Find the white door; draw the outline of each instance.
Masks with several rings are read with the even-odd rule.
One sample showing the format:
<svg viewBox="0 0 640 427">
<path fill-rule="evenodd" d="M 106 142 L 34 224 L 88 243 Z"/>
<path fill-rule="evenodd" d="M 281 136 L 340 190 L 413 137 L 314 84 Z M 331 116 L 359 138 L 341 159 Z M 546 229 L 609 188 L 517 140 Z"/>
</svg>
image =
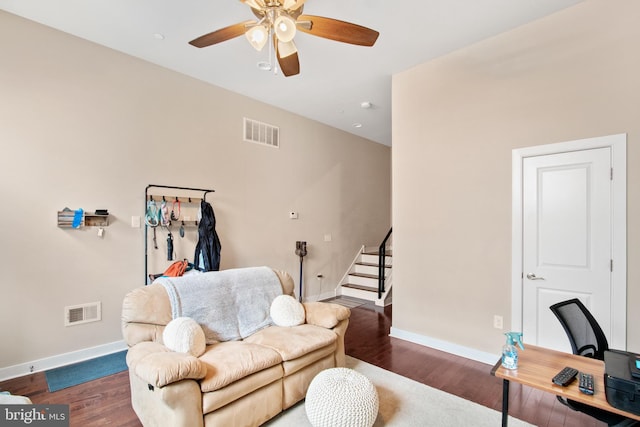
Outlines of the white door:
<svg viewBox="0 0 640 427">
<path fill-rule="evenodd" d="M 601 148 L 523 158 L 522 166 L 523 260 L 522 295 L 523 333 L 525 342 L 545 347 L 572 352 L 566 334 L 549 308 L 554 303 L 572 298 L 579 298 L 592 313 L 611 342 L 612 277 L 611 148 Z"/>
</svg>

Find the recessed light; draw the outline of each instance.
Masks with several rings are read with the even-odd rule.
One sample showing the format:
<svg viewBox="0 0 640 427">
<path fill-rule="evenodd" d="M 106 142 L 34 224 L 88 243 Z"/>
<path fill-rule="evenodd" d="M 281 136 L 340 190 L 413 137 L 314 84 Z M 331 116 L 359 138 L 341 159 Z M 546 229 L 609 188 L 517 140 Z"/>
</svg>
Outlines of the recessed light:
<svg viewBox="0 0 640 427">
<path fill-rule="evenodd" d="M 160 40 L 164 40 L 165 38 L 165 36 L 163 34 L 159 33 L 154 33 L 153 36 L 155 39 Z"/>
<path fill-rule="evenodd" d="M 364 109 L 368 109 L 372 108 L 372 103 L 368 101 L 364 101 L 359 105 Z"/>
<path fill-rule="evenodd" d="M 260 70 L 269 71 L 273 68 L 272 67 L 270 63 L 265 61 L 261 61 L 257 63 L 257 66 Z"/>
<path fill-rule="evenodd" d="M 360 123 L 356 122 L 355 124 L 354 122 L 352 126 L 356 128 L 362 128 L 363 124 L 362 126 L 362 123 Z"/>
</svg>

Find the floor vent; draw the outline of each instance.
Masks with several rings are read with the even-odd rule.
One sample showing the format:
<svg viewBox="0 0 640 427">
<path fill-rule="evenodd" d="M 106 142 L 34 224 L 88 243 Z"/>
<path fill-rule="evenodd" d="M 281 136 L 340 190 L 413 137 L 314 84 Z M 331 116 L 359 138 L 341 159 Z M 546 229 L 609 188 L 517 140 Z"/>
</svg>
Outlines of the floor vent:
<svg viewBox="0 0 640 427">
<path fill-rule="evenodd" d="M 95 302 L 79 305 L 65 307 L 65 326 L 77 325 L 101 320 L 101 302 Z"/>
<path fill-rule="evenodd" d="M 243 123 L 243 140 L 247 142 L 251 142 L 272 147 L 279 148 L 279 128 L 275 126 L 271 125 L 248 118 L 244 118 Z"/>
</svg>

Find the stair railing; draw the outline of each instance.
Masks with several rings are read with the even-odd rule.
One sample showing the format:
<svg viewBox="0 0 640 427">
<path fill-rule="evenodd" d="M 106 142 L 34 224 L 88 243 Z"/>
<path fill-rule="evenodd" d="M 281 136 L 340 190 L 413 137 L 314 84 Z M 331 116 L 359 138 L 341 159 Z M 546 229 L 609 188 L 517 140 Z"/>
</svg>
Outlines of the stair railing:
<svg viewBox="0 0 640 427">
<path fill-rule="evenodd" d="M 379 247 L 378 277 L 378 299 L 380 299 L 385 291 L 385 282 L 386 260 L 386 250 L 387 242 L 390 237 L 392 233 L 392 227 L 390 229 L 382 242 Z"/>
</svg>

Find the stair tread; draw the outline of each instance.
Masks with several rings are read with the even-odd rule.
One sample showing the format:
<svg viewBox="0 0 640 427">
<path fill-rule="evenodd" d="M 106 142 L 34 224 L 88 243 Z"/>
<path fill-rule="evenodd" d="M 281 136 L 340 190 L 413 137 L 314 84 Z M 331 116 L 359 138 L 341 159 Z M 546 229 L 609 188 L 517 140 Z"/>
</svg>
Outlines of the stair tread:
<svg viewBox="0 0 640 427">
<path fill-rule="evenodd" d="M 374 255 L 378 256 L 380 255 L 379 251 L 375 250 L 377 251 L 365 251 L 361 253 L 364 255 Z M 392 255 L 392 251 L 387 251 L 386 250 L 385 255 L 391 257 Z"/>
<path fill-rule="evenodd" d="M 355 264 L 361 266 L 374 267 L 378 267 L 379 264 L 375 263 L 360 262 L 356 262 Z M 391 268 L 391 264 L 387 264 L 386 263 L 385 268 Z"/>
<path fill-rule="evenodd" d="M 372 292 L 376 292 L 378 291 L 377 288 L 365 286 L 363 285 L 359 285 L 347 283 L 342 285 L 343 287 L 355 289 L 365 291 Z"/>
<path fill-rule="evenodd" d="M 379 275 L 375 274 L 370 274 L 353 272 L 348 274 L 350 275 L 349 276 L 361 277 L 364 278 L 377 279 Z"/>
</svg>

